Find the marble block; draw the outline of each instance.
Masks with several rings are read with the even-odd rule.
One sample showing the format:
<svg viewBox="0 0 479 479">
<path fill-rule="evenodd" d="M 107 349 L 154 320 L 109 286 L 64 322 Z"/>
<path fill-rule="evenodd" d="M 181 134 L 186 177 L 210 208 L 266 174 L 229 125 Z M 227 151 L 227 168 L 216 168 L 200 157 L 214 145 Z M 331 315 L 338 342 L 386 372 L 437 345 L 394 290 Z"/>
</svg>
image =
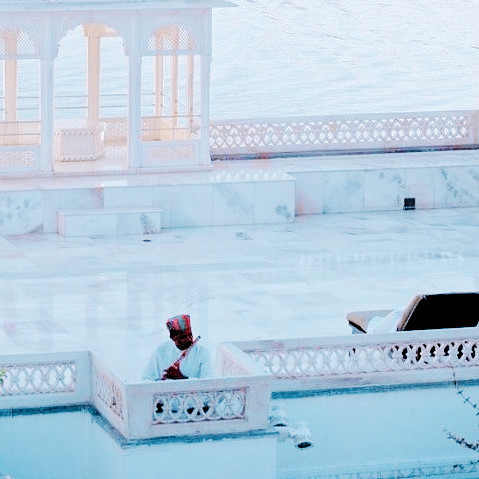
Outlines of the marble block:
<svg viewBox="0 0 479 479">
<path fill-rule="evenodd" d="M 154 234 L 159 233 L 161 229 L 161 210 L 156 208 L 113 208 L 110 209 L 58 210 L 58 234 L 67 237 L 94 236 L 129 235 Z"/>
</svg>

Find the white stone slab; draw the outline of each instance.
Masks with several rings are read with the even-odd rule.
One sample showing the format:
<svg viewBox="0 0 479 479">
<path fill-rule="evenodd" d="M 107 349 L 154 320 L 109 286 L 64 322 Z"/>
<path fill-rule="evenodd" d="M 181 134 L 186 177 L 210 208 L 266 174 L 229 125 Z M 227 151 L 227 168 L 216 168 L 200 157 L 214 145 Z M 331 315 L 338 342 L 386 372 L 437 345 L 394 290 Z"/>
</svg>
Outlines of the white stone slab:
<svg viewBox="0 0 479 479">
<path fill-rule="evenodd" d="M 147 208 L 124 208 L 69 210 L 58 210 L 58 233 L 63 236 L 68 237 L 93 236 L 128 235 L 153 234 L 159 233 L 161 229 L 161 210 L 156 208 Z"/>
</svg>

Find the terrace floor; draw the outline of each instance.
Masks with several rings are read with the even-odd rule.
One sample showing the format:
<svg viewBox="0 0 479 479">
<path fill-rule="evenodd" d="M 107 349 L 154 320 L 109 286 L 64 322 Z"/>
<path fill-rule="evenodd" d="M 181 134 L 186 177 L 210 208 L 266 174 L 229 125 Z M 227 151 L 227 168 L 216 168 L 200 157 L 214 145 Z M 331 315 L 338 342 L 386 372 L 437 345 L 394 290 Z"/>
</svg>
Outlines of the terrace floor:
<svg viewBox="0 0 479 479">
<path fill-rule="evenodd" d="M 351 334 L 344 315 L 351 310 L 402 307 L 418 292 L 479 291 L 479 208 L 458 208 L 453 209 L 322 215 L 297 217 L 293 224 L 166 229 L 157 235 L 139 236 L 65 238 L 51 233 L 0 237 L 0 350 L 2 354 L 88 349 L 95 352 L 127 381 L 137 382 L 147 359 L 157 343 L 167 338 L 165 320 L 172 315 L 186 312 L 192 316 L 193 332 L 214 349 L 221 341 L 340 335 Z"/>
</svg>

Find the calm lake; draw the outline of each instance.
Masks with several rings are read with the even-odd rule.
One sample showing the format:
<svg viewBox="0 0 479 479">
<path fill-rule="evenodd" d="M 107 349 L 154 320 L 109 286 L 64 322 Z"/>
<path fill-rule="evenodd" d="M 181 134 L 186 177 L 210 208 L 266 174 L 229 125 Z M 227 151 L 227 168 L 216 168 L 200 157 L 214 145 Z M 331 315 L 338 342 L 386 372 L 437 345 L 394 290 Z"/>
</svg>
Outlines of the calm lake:
<svg viewBox="0 0 479 479">
<path fill-rule="evenodd" d="M 211 93 L 211 119 L 249 117 L 336 114 L 342 113 L 455 109 L 471 109 L 479 107 L 479 0 L 473 0 L 351 0 L 236 0 L 237 8 L 215 9 L 213 16 L 213 51 Z"/>
</svg>

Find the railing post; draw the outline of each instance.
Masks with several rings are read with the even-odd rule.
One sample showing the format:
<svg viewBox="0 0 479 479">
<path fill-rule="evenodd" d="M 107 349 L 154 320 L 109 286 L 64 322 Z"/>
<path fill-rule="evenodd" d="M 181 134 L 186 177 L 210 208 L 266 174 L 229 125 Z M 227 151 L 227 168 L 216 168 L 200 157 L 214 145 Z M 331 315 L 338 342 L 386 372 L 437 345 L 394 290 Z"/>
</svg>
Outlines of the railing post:
<svg viewBox="0 0 479 479">
<path fill-rule="evenodd" d="M 470 112 L 471 130 L 471 138 L 472 144 L 477 145 L 479 145 L 479 110 L 473 110 Z"/>
</svg>

